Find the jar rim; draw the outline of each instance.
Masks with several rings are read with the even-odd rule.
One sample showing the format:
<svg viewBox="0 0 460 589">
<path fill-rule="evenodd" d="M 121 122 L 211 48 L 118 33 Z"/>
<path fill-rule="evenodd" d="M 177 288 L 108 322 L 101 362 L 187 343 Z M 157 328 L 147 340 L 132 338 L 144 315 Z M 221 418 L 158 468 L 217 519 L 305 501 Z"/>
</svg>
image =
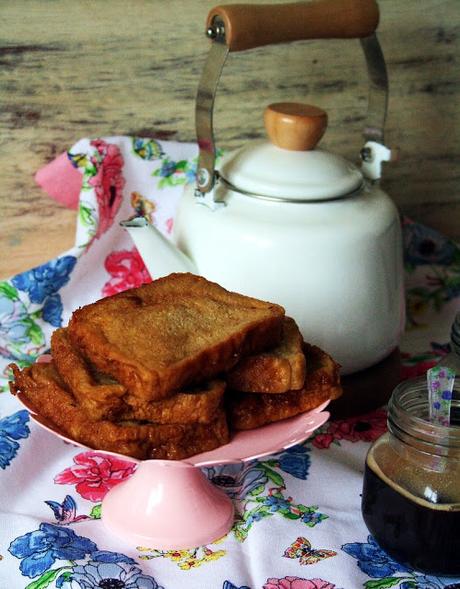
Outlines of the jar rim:
<svg viewBox="0 0 460 589">
<path fill-rule="evenodd" d="M 400 382 L 395 388 L 388 404 L 388 429 L 399 437 L 398 432 L 422 442 L 451 449 L 460 449 L 460 425 L 454 425 L 446 426 L 431 422 L 429 418 L 429 406 L 427 380 L 424 376 Z M 460 399 L 455 399 L 452 404 L 453 407 L 460 409 Z"/>
</svg>

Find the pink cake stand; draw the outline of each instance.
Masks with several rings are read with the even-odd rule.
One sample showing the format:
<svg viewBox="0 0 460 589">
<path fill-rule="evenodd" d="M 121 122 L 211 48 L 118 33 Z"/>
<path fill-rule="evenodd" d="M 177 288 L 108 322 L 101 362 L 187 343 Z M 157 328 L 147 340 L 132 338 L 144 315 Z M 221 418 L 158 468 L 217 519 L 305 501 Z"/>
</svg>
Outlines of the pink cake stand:
<svg viewBox="0 0 460 589">
<path fill-rule="evenodd" d="M 130 457 L 85 446 L 67 437 L 33 410 L 20 394 L 16 397 L 29 411 L 33 420 L 43 428 L 67 442 L 80 447 L 114 456 L 120 459 L 137 463 L 136 471 L 128 480 L 119 484 L 107 493 L 102 502 L 102 519 L 106 527 L 113 533 L 130 544 L 147 546 L 161 550 L 188 549 L 213 542 L 229 532 L 234 522 L 234 508 L 231 499 L 222 491 L 213 485 L 200 468 L 215 465 L 242 463 L 276 453 L 302 442 L 329 418 L 329 413 L 324 410 L 328 402 L 309 412 L 275 423 L 252 430 L 236 432 L 229 443 L 214 450 L 196 455 L 181 461 L 163 460 L 150 460 L 140 461 Z"/>
</svg>

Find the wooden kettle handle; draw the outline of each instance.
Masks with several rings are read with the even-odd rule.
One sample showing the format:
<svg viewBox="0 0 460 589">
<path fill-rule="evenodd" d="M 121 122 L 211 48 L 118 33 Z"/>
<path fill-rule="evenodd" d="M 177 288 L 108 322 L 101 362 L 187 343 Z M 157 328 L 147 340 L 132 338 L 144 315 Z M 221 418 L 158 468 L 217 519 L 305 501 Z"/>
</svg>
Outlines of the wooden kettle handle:
<svg viewBox="0 0 460 589">
<path fill-rule="evenodd" d="M 379 23 L 379 9 L 375 0 L 314 0 L 310 2 L 297 2 L 279 5 L 228 4 L 215 7 L 208 13 L 207 26 L 211 27 L 215 18 L 218 17 L 224 22 L 226 43 L 230 51 L 241 51 L 265 45 L 309 39 L 346 38 L 364 38 L 374 33 Z"/>
</svg>

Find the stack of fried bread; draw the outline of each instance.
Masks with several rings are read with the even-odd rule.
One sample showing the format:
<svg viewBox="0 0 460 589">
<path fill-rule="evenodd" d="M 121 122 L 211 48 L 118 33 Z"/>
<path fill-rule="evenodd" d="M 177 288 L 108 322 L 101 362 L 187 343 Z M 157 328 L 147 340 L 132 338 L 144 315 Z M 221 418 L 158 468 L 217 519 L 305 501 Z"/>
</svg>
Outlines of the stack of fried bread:
<svg viewBox="0 0 460 589">
<path fill-rule="evenodd" d="M 20 394 L 26 404 L 43 422 L 68 437 L 93 448 L 121 453 L 140 459 L 181 459 L 228 444 L 232 430 L 253 428 L 310 410 L 341 393 L 337 364 L 319 348 L 304 343 L 295 322 L 286 316 L 281 306 L 227 291 L 219 285 L 192 274 L 179 272 L 75 310 L 67 327 L 55 330 L 51 342 L 51 361 L 37 363 L 23 370 L 12 364 L 14 379 L 9 385 L 13 394 Z"/>
</svg>

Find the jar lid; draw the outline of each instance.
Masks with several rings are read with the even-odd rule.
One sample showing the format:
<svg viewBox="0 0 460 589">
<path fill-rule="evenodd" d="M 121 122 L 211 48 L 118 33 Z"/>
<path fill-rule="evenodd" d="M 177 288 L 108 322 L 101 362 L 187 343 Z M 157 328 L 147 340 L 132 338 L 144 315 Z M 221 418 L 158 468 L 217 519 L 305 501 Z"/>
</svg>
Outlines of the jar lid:
<svg viewBox="0 0 460 589">
<path fill-rule="evenodd" d="M 264 115 L 266 128 L 271 140 L 260 140 L 252 141 L 224 157 L 219 172 L 222 178 L 236 190 L 252 195 L 280 200 L 310 201 L 325 200 L 343 197 L 357 190 L 363 182 L 362 173 L 357 167 L 340 156 L 314 148 L 326 129 L 327 117 L 325 111 L 312 106 L 293 103 L 281 103 L 268 106 Z"/>
</svg>

